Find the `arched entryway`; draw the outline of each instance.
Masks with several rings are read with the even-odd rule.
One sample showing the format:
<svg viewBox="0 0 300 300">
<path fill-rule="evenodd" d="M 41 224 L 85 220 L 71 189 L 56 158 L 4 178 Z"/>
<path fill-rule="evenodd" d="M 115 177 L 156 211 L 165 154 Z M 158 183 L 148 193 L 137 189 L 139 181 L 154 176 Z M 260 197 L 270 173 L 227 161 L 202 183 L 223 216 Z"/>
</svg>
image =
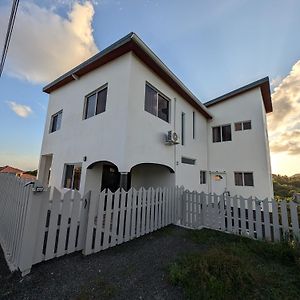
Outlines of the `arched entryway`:
<svg viewBox="0 0 300 300">
<path fill-rule="evenodd" d="M 130 172 L 131 176 L 131 186 L 138 188 L 143 187 L 147 188 L 152 187 L 156 188 L 157 187 L 168 187 L 175 186 L 175 173 L 173 169 L 168 166 L 160 164 L 152 163 L 142 163 L 136 165 L 132 167 Z"/>
<path fill-rule="evenodd" d="M 121 172 L 120 174 L 118 167 L 113 162 L 107 161 L 98 161 L 88 165 L 86 172 L 85 191 L 96 190 L 101 190 L 108 189 L 114 192 L 119 188 L 121 188 L 127 191 L 132 187 L 138 189 L 142 187 L 147 188 L 151 187 L 155 188 L 160 187 L 170 187 L 175 186 L 175 173 L 173 169 L 165 165 L 153 163 L 144 163 L 138 164 L 132 167 L 129 172 Z"/>
<path fill-rule="evenodd" d="M 117 166 L 113 163 L 109 161 L 98 161 L 88 165 L 86 173 L 86 178 L 85 191 L 94 190 L 101 190 L 108 189 L 114 192 L 120 187 L 122 174 L 119 171 Z M 126 184 L 130 187 L 130 182 Z"/>
</svg>

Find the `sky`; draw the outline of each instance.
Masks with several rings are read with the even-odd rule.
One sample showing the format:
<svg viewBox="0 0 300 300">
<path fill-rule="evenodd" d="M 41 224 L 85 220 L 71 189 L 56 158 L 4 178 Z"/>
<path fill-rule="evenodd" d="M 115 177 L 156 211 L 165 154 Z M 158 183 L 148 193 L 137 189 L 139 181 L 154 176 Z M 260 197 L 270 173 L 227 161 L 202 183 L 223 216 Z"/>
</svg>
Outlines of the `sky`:
<svg viewBox="0 0 300 300">
<path fill-rule="evenodd" d="M 11 165 L 25 170 L 37 168 L 41 146 L 48 101 L 48 95 L 42 92 L 42 88 L 57 77 L 132 31 L 136 33 L 186 85 L 203 103 L 207 101 L 265 76 L 270 76 L 274 112 L 268 115 L 268 121 L 272 166 L 273 173 L 292 175 L 300 172 L 300 41 L 299 37 L 300 19 L 300 1 L 296 0 L 200 0 L 125 0 L 96 0 L 92 1 L 70 0 L 21 0 L 3 75 L 0 80 L 0 165 Z M 0 50 L 3 46 L 12 0 L 0 0 Z"/>
</svg>

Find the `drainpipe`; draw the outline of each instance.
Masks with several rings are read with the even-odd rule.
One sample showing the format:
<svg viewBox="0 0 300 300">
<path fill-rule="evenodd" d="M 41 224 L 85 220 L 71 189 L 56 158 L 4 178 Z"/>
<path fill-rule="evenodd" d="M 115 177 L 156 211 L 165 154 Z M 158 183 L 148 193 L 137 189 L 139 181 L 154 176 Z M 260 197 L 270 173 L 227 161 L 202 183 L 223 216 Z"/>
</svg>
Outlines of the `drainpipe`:
<svg viewBox="0 0 300 300">
<path fill-rule="evenodd" d="M 176 171 L 177 165 L 177 144 L 175 144 L 174 147 L 174 166 L 175 176 L 174 174 L 175 180 L 175 184 L 176 186 L 177 173 L 177 169 Z M 176 131 L 176 98 L 174 98 L 174 127 L 173 129 L 175 133 Z"/>
</svg>

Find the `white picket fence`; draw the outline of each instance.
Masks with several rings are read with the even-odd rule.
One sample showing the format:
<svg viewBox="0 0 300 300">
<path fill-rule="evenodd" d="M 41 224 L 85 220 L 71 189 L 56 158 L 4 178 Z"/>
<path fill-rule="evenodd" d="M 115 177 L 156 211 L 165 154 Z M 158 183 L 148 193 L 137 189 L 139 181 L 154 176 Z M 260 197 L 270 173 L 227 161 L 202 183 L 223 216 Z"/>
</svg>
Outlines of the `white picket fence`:
<svg viewBox="0 0 300 300">
<path fill-rule="evenodd" d="M 0 174 L 0 244 L 4 250 L 5 257 L 11 270 L 15 270 L 18 266 L 23 237 L 24 228 L 27 214 L 28 202 L 31 192 L 31 186 L 24 187 L 27 182 L 12 175 Z"/>
<path fill-rule="evenodd" d="M 34 264 L 80 250 L 86 255 L 100 251 L 123 243 L 161 228 L 170 224 L 175 224 L 194 229 L 200 229 L 205 227 L 259 239 L 277 241 L 286 238 L 299 238 L 299 223 L 300 209 L 297 203 L 283 201 L 279 202 L 249 198 L 220 196 L 188 191 L 182 187 L 147 189 L 142 188 L 138 190 L 132 188 L 127 192 L 123 190 L 118 190 L 114 193 L 107 191 L 91 191 L 83 197 L 76 191 L 72 191 L 62 194 L 55 188 L 42 192 L 37 193 L 33 191 L 32 186 L 25 187 L 25 182 L 14 176 L 0 175 L 0 242 L 8 264 L 11 270 L 19 269 L 23 275 L 28 274 Z"/>
<path fill-rule="evenodd" d="M 130 240 L 154 231 L 163 227 L 177 222 L 181 213 L 181 209 L 179 205 L 183 190 L 177 187 L 171 188 L 159 188 L 155 189 L 151 188 L 147 190 L 143 188 L 138 190 L 131 188 L 127 193 L 123 190 L 118 190 L 114 193 L 107 191 L 92 194 L 89 210 L 86 240 L 84 254 L 94 253 Z"/>
<path fill-rule="evenodd" d="M 271 241 L 279 241 L 288 238 L 300 238 L 299 234 L 300 204 L 293 202 L 267 200 L 269 199 L 260 200 L 256 198 L 230 197 L 221 195 L 200 193 L 195 192 L 185 191 L 183 197 L 183 211 L 181 225 L 191 228 L 198 228 L 205 227 L 250 237 L 257 239 L 263 239 Z"/>
</svg>

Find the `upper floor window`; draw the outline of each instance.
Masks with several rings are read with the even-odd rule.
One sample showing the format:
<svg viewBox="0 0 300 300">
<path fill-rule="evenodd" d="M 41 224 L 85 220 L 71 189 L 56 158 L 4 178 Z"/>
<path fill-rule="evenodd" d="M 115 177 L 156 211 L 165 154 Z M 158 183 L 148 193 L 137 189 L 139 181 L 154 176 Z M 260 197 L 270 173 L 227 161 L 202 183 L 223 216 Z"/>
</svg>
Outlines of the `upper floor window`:
<svg viewBox="0 0 300 300">
<path fill-rule="evenodd" d="M 235 125 L 235 131 L 250 130 L 252 129 L 251 121 L 244 121 L 242 122 L 236 122 Z"/>
<path fill-rule="evenodd" d="M 106 107 L 107 93 L 108 88 L 105 86 L 92 93 L 87 96 L 86 97 L 85 101 L 84 118 L 85 119 L 89 118 L 93 116 L 101 113 L 105 111 Z"/>
<path fill-rule="evenodd" d="M 81 170 L 81 164 L 66 164 L 65 166 L 63 182 L 63 187 L 66 188 L 75 190 L 79 190 L 80 186 Z"/>
<path fill-rule="evenodd" d="M 49 132 L 51 133 L 56 131 L 60 129 L 61 125 L 62 117 L 62 110 L 58 112 L 51 116 L 50 128 Z"/>
<path fill-rule="evenodd" d="M 231 125 L 229 124 L 230 125 L 225 125 L 213 127 L 212 129 L 213 139 L 213 143 L 220 142 L 230 141 L 232 140 L 231 129 Z"/>
<path fill-rule="evenodd" d="M 145 103 L 144 110 L 158 117 L 167 122 L 169 122 L 169 113 L 170 115 L 169 108 L 169 100 L 162 94 L 148 84 L 146 84 L 145 93 Z"/>
<path fill-rule="evenodd" d="M 254 186 L 253 173 L 251 172 L 234 172 L 235 185 L 238 186 Z"/>
</svg>

